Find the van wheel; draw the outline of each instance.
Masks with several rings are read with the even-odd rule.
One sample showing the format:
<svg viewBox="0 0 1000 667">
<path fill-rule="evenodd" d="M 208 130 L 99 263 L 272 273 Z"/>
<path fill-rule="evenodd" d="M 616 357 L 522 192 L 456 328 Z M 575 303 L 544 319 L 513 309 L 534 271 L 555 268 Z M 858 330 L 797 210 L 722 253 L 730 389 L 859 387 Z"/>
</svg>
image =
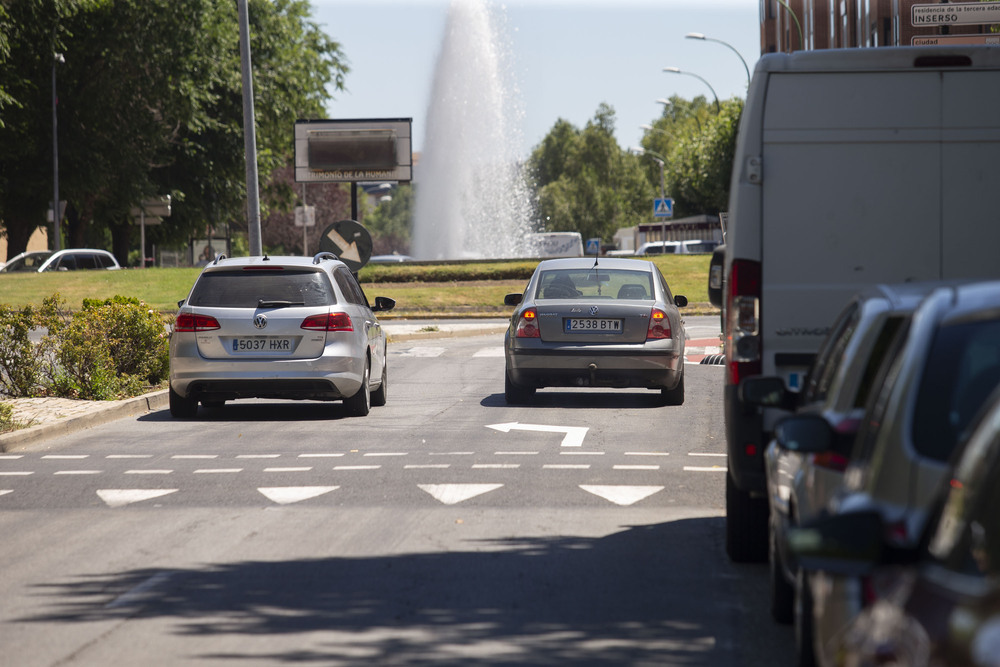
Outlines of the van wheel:
<svg viewBox="0 0 1000 667">
<path fill-rule="evenodd" d="M 684 373 L 682 369 L 680 380 L 673 389 L 661 388 L 661 397 L 664 405 L 675 406 L 683 405 L 685 396 L 684 379 Z"/>
<path fill-rule="evenodd" d="M 726 473 L 726 553 L 733 562 L 749 563 L 766 561 L 768 553 L 768 505 L 765 498 L 754 498 L 748 493 L 738 489 L 732 479 L 731 475 Z"/>
<path fill-rule="evenodd" d="M 197 399 L 193 397 L 183 397 L 179 394 L 170 385 L 169 390 L 169 409 L 172 417 L 179 419 L 188 419 L 193 418 L 197 415 L 198 403 Z"/>
<path fill-rule="evenodd" d="M 370 378 L 370 366 L 367 360 L 366 361 L 360 387 L 356 394 L 344 400 L 344 404 L 348 411 L 349 415 L 359 417 L 367 416 L 370 412 L 371 400 L 371 393 L 369 384 Z"/>
<path fill-rule="evenodd" d="M 373 392 L 371 394 L 371 404 L 374 406 L 382 406 L 386 405 L 387 399 L 387 362 L 384 362 L 382 372 L 381 381 L 378 388 Z"/>
</svg>

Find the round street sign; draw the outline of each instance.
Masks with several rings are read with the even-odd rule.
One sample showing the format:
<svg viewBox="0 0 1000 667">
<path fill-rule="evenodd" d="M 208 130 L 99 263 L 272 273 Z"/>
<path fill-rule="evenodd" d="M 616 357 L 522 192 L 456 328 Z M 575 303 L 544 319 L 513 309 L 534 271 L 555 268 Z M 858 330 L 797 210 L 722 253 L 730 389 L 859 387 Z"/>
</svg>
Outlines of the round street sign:
<svg viewBox="0 0 1000 667">
<path fill-rule="evenodd" d="M 320 251 L 331 252 L 347 265 L 352 272 L 357 272 L 368 262 L 371 257 L 373 245 L 370 233 L 358 221 L 346 219 L 329 224 L 320 238 L 319 247 Z"/>
</svg>

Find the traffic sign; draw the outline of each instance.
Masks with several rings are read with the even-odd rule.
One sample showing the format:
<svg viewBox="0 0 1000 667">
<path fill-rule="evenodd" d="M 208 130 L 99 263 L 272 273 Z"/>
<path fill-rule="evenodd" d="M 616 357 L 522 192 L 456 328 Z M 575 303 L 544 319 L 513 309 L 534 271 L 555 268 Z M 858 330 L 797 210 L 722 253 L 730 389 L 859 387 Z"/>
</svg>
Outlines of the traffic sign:
<svg viewBox="0 0 1000 667">
<path fill-rule="evenodd" d="M 325 229 L 320 239 L 319 247 L 320 251 L 331 252 L 347 265 L 352 272 L 357 272 L 366 264 L 371 257 L 373 245 L 370 233 L 359 222 L 349 219 L 333 222 Z"/>
<path fill-rule="evenodd" d="M 296 206 L 294 224 L 297 227 L 311 227 L 315 226 L 315 206 Z"/>
<path fill-rule="evenodd" d="M 600 251 L 600 238 L 589 238 L 586 242 L 586 247 L 585 254 L 589 255 L 592 254 L 597 255 Z"/>
<path fill-rule="evenodd" d="M 654 217 L 661 218 L 671 218 L 673 215 L 673 210 L 674 200 L 671 198 L 654 198 Z"/>
</svg>

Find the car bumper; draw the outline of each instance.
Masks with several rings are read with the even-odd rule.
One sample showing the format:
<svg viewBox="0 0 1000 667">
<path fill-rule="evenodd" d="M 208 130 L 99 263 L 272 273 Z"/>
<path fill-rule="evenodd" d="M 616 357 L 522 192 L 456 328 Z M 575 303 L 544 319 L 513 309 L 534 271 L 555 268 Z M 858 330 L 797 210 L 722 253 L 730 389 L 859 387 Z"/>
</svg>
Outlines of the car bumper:
<svg viewBox="0 0 1000 667">
<path fill-rule="evenodd" d="M 506 349 L 506 367 L 511 380 L 518 385 L 531 387 L 566 386 L 673 388 L 680 380 L 683 370 L 683 356 L 668 343 L 659 349 L 637 349 L 633 347 L 618 346 L 600 349 L 571 346 L 528 349 L 509 345 Z"/>
<path fill-rule="evenodd" d="M 264 398 L 337 400 L 352 396 L 360 389 L 363 377 L 365 357 L 343 356 L 337 346 L 328 346 L 321 357 L 308 359 L 226 360 L 207 359 L 200 356 L 194 344 L 173 349 L 170 360 L 170 385 L 175 392 L 185 398 L 193 396 L 205 400 L 230 400 L 238 398 Z"/>
</svg>

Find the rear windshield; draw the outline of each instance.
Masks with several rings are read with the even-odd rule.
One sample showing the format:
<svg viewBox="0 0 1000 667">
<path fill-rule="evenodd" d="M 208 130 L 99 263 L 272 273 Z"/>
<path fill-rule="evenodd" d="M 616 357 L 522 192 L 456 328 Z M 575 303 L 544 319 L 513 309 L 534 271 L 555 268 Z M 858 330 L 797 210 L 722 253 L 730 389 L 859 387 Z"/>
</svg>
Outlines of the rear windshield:
<svg viewBox="0 0 1000 667">
<path fill-rule="evenodd" d="M 647 271 L 592 269 L 555 270 L 541 272 L 535 299 L 591 299 L 595 298 L 653 300 L 655 296 L 652 273 Z"/>
<path fill-rule="evenodd" d="M 947 461 L 964 431 L 993 389 L 1000 385 L 1000 321 L 976 321 L 942 327 L 937 333 L 930 352 L 918 396 L 913 427 L 914 448 L 921 454 L 940 461 Z"/>
<path fill-rule="evenodd" d="M 188 302 L 191 306 L 214 307 L 250 308 L 257 307 L 259 301 L 271 302 L 275 301 L 307 306 L 318 306 L 334 304 L 336 300 L 331 284 L 323 272 L 305 270 L 259 271 L 234 270 L 205 272 L 197 282 Z"/>
</svg>

